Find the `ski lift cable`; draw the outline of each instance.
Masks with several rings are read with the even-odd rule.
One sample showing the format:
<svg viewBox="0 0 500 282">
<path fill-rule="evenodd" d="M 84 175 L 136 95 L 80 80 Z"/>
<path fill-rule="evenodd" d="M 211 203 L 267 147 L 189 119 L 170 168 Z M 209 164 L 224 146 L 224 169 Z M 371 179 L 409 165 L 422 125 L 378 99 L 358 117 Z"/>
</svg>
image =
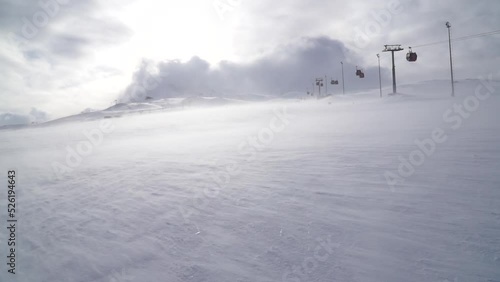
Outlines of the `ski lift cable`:
<svg viewBox="0 0 500 282">
<path fill-rule="evenodd" d="M 455 38 L 450 41 L 462 41 L 477 38 L 481 37 L 494 35 L 496 34 L 500 34 L 500 30 L 494 30 L 496 31 L 485 32 L 476 34 Z M 437 45 L 441 44 L 448 43 L 448 40 L 442 40 L 444 41 L 439 41 L 431 43 L 419 45 L 412 45 L 412 48 L 419 48 Z"/>
<path fill-rule="evenodd" d="M 498 34 L 500 33 L 500 31 L 495 31 L 497 32 L 484 33 L 484 34 L 472 35 L 465 37 L 457 38 L 453 41 L 459 41 L 471 39 L 487 36 Z"/>
</svg>

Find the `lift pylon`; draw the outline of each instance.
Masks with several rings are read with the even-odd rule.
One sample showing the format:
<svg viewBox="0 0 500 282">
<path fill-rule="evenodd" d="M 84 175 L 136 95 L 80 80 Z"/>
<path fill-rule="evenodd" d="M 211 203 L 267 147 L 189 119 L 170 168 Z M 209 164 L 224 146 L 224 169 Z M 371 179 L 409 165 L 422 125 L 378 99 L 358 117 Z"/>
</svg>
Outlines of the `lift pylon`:
<svg viewBox="0 0 500 282">
<path fill-rule="evenodd" d="M 398 45 L 384 45 L 385 49 L 381 51 L 384 52 L 391 52 L 392 54 L 392 67 L 393 85 L 393 93 L 395 94 L 397 92 L 396 81 L 395 60 L 394 62 L 394 52 L 405 50 L 402 48 L 400 44 L 396 44 Z"/>
</svg>

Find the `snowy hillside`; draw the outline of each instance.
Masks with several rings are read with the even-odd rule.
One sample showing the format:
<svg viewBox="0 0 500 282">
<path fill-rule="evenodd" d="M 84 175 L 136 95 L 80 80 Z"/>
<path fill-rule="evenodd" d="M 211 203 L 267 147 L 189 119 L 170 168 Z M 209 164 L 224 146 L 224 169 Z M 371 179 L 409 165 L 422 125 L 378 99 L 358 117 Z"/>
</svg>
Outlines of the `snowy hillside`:
<svg viewBox="0 0 500 282">
<path fill-rule="evenodd" d="M 40 125 L 43 126 L 64 123 L 70 121 L 87 121 L 99 119 L 103 119 L 119 118 L 125 115 L 131 115 L 144 114 L 163 111 L 172 111 L 199 108 L 225 106 L 235 104 L 244 104 L 248 101 L 215 97 L 184 97 L 182 98 L 170 98 L 154 100 L 149 100 L 141 102 L 123 103 L 118 103 L 106 109 L 102 110 L 83 111 L 82 113 L 75 115 L 61 118 L 47 122 Z M 11 128 L 11 126 L 5 126 L 2 128 Z M 25 126 L 18 126 L 15 128 L 23 127 Z"/>
<path fill-rule="evenodd" d="M 6 272 L 6 232 L 0 232 L 1 255 L 0 281 L 36 281 L 115 282 L 135 281 L 202 282 L 351 281 L 410 282 L 433 281 L 439 282 L 500 281 L 500 94 L 500 83 L 469 80 L 457 83 L 457 97 L 449 98 L 449 85 L 438 81 L 400 87 L 401 95 L 378 97 L 378 90 L 317 100 L 284 99 L 256 103 L 195 98 L 177 102 L 175 110 L 164 110 L 175 101 L 117 105 L 107 110 L 87 113 L 39 126 L 0 130 L 1 173 L 16 169 L 18 177 L 18 255 L 16 280 Z M 0 209 L 5 212 L 7 201 L 1 200 Z M 0 217 L 5 223 L 7 213 L 1 212 Z"/>
</svg>

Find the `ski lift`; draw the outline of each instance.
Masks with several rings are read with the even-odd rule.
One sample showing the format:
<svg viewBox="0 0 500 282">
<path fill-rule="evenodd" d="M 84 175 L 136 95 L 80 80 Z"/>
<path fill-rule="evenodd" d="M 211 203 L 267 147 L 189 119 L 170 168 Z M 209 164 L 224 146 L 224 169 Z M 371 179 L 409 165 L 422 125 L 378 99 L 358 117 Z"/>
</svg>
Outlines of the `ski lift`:
<svg viewBox="0 0 500 282">
<path fill-rule="evenodd" d="M 411 47 L 409 47 L 409 51 L 406 56 L 407 61 L 412 62 L 418 61 L 417 60 L 417 53 L 413 52 Z"/>
<path fill-rule="evenodd" d="M 356 76 L 358 76 L 360 78 L 364 78 L 364 76 L 365 76 L 363 71 L 356 66 Z"/>
<path fill-rule="evenodd" d="M 333 80 L 332 78 L 331 83 L 333 85 L 338 85 L 339 84 L 338 80 Z"/>
</svg>

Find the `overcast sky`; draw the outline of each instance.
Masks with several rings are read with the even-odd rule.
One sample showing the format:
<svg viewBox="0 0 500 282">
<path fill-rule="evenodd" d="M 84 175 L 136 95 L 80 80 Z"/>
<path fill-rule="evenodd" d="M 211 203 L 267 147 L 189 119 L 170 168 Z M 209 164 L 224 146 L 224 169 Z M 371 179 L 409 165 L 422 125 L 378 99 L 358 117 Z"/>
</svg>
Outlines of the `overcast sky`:
<svg viewBox="0 0 500 282">
<path fill-rule="evenodd" d="M 134 92 L 134 87 L 144 86 L 144 80 L 153 80 L 145 87 L 149 95 L 158 97 L 165 96 L 231 93 L 242 94 L 255 92 L 278 95 L 291 91 L 306 91 L 316 76 L 340 77 L 340 61 L 345 61 L 347 90 L 377 87 L 377 56 L 386 44 L 401 44 L 405 48 L 447 39 L 446 21 L 451 21 L 453 38 L 500 29 L 500 0 L 460 0 L 320 1 L 292 0 L 279 1 L 245 0 L 186 0 L 182 1 L 124 0 L 99 1 L 55 0 L 26 0 L 14 1 L 0 0 L 0 115 L 8 113 L 9 119 L 43 119 L 78 113 L 87 108 L 102 108 L 110 106 L 116 99 L 127 100 Z M 470 78 L 498 72 L 500 43 L 500 35 L 453 43 L 457 79 Z M 419 56 L 418 63 L 408 63 L 405 59 L 406 50 L 397 54 L 398 83 L 407 83 L 431 79 L 445 79 L 449 77 L 449 62 L 447 43 L 428 47 L 415 48 Z M 390 83 L 390 54 L 381 53 L 384 83 Z M 362 81 L 354 76 L 355 66 L 361 66 L 367 75 Z"/>
</svg>

